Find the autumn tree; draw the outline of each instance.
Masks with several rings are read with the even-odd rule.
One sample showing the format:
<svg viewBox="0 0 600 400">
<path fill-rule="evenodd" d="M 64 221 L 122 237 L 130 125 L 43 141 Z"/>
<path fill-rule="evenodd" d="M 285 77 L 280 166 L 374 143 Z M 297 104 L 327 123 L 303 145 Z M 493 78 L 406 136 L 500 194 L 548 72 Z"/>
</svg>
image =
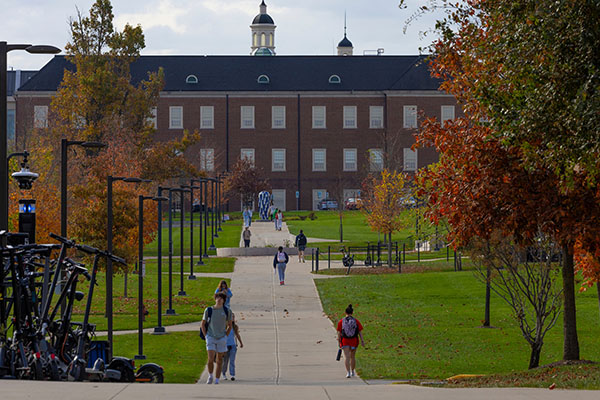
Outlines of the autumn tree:
<svg viewBox="0 0 600 400">
<path fill-rule="evenodd" d="M 574 245 L 579 239 L 589 254 L 596 254 L 598 247 L 598 221 L 597 169 L 594 164 L 598 158 L 597 131 L 598 106 L 596 84 L 598 73 L 594 54 L 598 25 L 592 21 L 588 38 L 578 38 L 591 15 L 597 15 L 599 5 L 591 2 L 546 2 L 494 0 L 452 4 L 443 0 L 443 6 L 449 8 L 448 17 L 435 25 L 440 39 L 434 44 L 433 75 L 443 80 L 441 89 L 454 95 L 465 111 L 466 118 L 444 130 L 426 123 L 420 145 L 434 145 L 440 153 L 440 170 L 422 175 L 435 180 L 436 193 L 432 195 L 437 210 L 446 216 L 459 237 L 489 234 L 495 227 L 512 234 L 522 243 L 532 239 L 540 228 L 561 245 L 565 256 L 562 270 L 564 297 L 564 359 L 580 359 L 576 325 L 574 285 Z"/>
<path fill-rule="evenodd" d="M 404 189 L 406 178 L 404 174 L 399 172 L 384 169 L 380 174 L 371 176 L 363 183 L 363 194 L 361 210 L 366 214 L 367 221 L 372 230 L 384 233 L 389 236 L 388 245 L 388 264 L 392 268 L 392 245 L 391 237 L 393 233 L 400 230 L 403 226 L 401 218 L 401 212 L 403 208 L 401 200 L 404 194 Z"/>
<path fill-rule="evenodd" d="M 225 197 L 229 200 L 237 196 L 241 197 L 242 203 L 246 206 L 252 204 L 257 194 L 262 191 L 271 189 L 268 181 L 264 176 L 264 171 L 256 167 L 252 161 L 246 158 L 241 158 L 232 166 L 231 171 L 225 176 L 223 185 Z"/>
<path fill-rule="evenodd" d="M 131 64 L 136 61 L 145 44 L 142 27 L 126 25 L 121 32 L 114 28 L 112 6 L 109 0 L 96 0 L 87 16 L 79 13 L 69 21 L 71 40 L 66 46 L 67 60 L 72 64 L 65 72 L 58 90 L 51 103 L 49 128 L 35 130 L 28 138 L 27 147 L 32 149 L 35 167 L 43 172 L 34 188 L 35 195 L 45 203 L 38 214 L 58 215 L 59 201 L 53 202 L 47 191 L 59 193 L 60 151 L 60 140 L 99 141 L 107 145 L 101 152 L 91 152 L 76 146 L 69 148 L 68 181 L 69 235 L 98 247 L 106 247 L 106 175 L 139 177 L 154 180 L 152 184 L 136 185 L 115 183 L 113 208 L 115 217 L 114 231 L 115 253 L 132 260 L 137 252 L 137 194 L 154 193 L 157 185 L 166 180 L 183 174 L 196 175 L 195 168 L 180 155 L 199 138 L 197 134 L 187 134 L 168 142 L 156 142 L 153 137 L 152 107 L 156 106 L 163 81 L 162 70 L 148 73 L 147 80 L 133 81 L 130 71 Z M 152 240 L 156 227 L 156 206 L 148 202 L 145 211 L 146 243 Z M 57 232 L 59 218 L 55 218 L 44 230 Z"/>
</svg>

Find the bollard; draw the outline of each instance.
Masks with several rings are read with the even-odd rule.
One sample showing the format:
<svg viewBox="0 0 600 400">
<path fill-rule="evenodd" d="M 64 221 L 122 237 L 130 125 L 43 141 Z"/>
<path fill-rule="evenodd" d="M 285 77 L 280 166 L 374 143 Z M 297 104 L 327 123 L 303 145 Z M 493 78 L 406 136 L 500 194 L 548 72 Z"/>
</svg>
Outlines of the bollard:
<svg viewBox="0 0 600 400">
<path fill-rule="evenodd" d="M 406 248 L 405 250 L 406 245 L 407 244 L 403 243 L 403 252 L 402 250 L 403 254 L 402 256 L 403 260 L 403 264 L 406 264 Z"/>
<path fill-rule="evenodd" d="M 330 269 L 331 263 L 331 250 L 329 245 L 328 247 L 328 269 Z"/>
<path fill-rule="evenodd" d="M 311 272 L 314 272 L 314 256 L 315 250 L 313 247 L 311 250 Z"/>
<path fill-rule="evenodd" d="M 316 255 L 315 268 L 315 272 L 318 273 L 319 269 L 319 254 L 320 252 L 318 247 L 316 250 Z"/>
</svg>

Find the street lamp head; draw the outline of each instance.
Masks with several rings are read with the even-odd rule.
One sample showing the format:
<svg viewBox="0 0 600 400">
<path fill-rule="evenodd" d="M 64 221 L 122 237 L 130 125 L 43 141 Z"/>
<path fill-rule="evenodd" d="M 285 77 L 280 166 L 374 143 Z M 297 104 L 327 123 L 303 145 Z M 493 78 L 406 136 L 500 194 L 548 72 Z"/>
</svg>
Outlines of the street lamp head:
<svg viewBox="0 0 600 400">
<path fill-rule="evenodd" d="M 80 142 L 80 146 L 86 148 L 102 148 L 106 147 L 106 144 L 99 142 L 95 142 L 91 141 L 91 142 L 86 141 L 81 143 Z"/>
<path fill-rule="evenodd" d="M 138 178 L 134 178 L 126 177 L 128 178 L 123 178 L 122 181 L 129 183 L 138 183 L 142 182 L 142 179 Z"/>
<path fill-rule="evenodd" d="M 153 197 L 152 200 L 157 201 L 167 201 L 169 200 L 168 197 L 160 196 L 155 196 L 157 197 Z"/>
<path fill-rule="evenodd" d="M 58 48 L 54 46 L 48 45 L 31 45 L 24 49 L 29 53 L 34 54 L 57 54 L 61 52 L 61 49 Z"/>
<path fill-rule="evenodd" d="M 33 182 L 39 177 L 39 175 L 30 171 L 26 165 L 23 165 L 21 171 L 13 173 L 12 177 L 17 180 L 20 189 L 25 190 L 31 190 Z"/>
</svg>

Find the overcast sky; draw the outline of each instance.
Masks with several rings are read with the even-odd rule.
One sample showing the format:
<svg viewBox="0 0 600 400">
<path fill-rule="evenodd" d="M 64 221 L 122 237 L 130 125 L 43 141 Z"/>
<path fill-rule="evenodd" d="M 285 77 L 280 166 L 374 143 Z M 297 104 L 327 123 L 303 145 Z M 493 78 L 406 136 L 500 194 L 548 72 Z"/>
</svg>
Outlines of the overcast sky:
<svg viewBox="0 0 600 400">
<path fill-rule="evenodd" d="M 265 0 L 268 13 L 276 24 L 275 41 L 277 55 L 333 55 L 338 42 L 343 38 L 344 11 L 347 15 L 348 37 L 353 42 L 355 55 L 362 55 L 364 51 L 385 48 L 385 55 L 418 54 L 420 47 L 426 47 L 432 41 L 432 35 L 422 38 L 422 33 L 434 25 L 435 16 L 429 15 L 417 20 L 403 33 L 405 23 L 423 1 L 408 0 L 408 9 L 398 9 L 399 0 Z M 250 51 L 251 38 L 249 25 L 258 13 L 260 0 L 112 0 L 116 28 L 121 29 L 125 23 L 142 26 L 146 39 L 145 55 L 176 54 L 247 55 Z M 86 15 L 95 0 L 0 0 L 2 19 L 0 26 L 0 40 L 15 43 L 50 44 L 62 48 L 69 40 L 68 19 L 76 14 L 76 6 Z M 42 55 L 31 55 L 21 51 L 13 51 L 8 55 L 8 66 L 17 69 L 40 69 L 51 57 Z"/>
</svg>

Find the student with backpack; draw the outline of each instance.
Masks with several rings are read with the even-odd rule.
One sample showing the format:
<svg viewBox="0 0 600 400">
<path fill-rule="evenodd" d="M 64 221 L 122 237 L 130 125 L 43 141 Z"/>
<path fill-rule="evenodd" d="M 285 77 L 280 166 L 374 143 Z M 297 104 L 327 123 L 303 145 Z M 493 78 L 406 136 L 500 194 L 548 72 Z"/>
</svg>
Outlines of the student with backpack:
<svg viewBox="0 0 600 400">
<path fill-rule="evenodd" d="M 289 261 L 289 257 L 287 253 L 283 251 L 283 247 L 280 246 L 275 256 L 273 261 L 273 265 L 274 269 L 276 268 L 279 274 L 280 285 L 284 285 L 285 275 L 285 271 L 287 264 Z"/>
<path fill-rule="evenodd" d="M 229 365 L 229 369 L 230 377 L 231 381 L 235 381 L 235 363 L 237 351 L 237 342 L 241 343 L 240 344 L 240 348 L 244 347 L 241 337 L 239 333 L 239 328 L 235 320 L 235 316 L 236 315 L 232 314 L 232 328 L 230 332 L 227 337 L 227 351 L 225 354 L 223 361 L 223 366 L 222 368 L 223 372 L 222 376 L 225 381 L 227 378 L 226 374 Z"/>
<path fill-rule="evenodd" d="M 219 285 L 215 291 L 215 294 L 221 292 L 225 293 L 226 297 L 226 299 L 224 304 L 228 309 L 230 306 L 230 300 L 233 295 L 232 291 L 228 287 L 227 281 L 223 280 L 222 280 Z"/>
<path fill-rule="evenodd" d="M 307 237 L 304 235 L 303 230 L 300 230 L 300 233 L 296 236 L 295 240 L 295 244 L 298 248 L 298 252 L 299 262 L 305 262 L 304 256 L 304 252 L 307 244 Z"/>
<path fill-rule="evenodd" d="M 345 310 L 346 316 L 339 321 L 337 326 L 338 336 L 338 342 L 344 353 L 345 365 L 347 372 L 346 379 L 356 375 L 355 370 L 356 361 L 355 358 L 355 354 L 359 344 L 359 337 L 362 346 L 365 347 L 362 333 L 363 327 L 359 321 L 353 317 L 353 308 L 351 303 Z"/>
<path fill-rule="evenodd" d="M 208 356 L 207 365 L 209 376 L 206 384 L 219 384 L 220 374 L 221 376 L 224 355 L 227 351 L 227 337 L 231 330 L 232 312 L 225 306 L 226 294 L 221 291 L 214 294 L 215 301 L 215 305 L 205 310 L 201 324 L 201 337 L 205 339 Z M 214 367 L 216 361 L 216 372 Z"/>
</svg>

